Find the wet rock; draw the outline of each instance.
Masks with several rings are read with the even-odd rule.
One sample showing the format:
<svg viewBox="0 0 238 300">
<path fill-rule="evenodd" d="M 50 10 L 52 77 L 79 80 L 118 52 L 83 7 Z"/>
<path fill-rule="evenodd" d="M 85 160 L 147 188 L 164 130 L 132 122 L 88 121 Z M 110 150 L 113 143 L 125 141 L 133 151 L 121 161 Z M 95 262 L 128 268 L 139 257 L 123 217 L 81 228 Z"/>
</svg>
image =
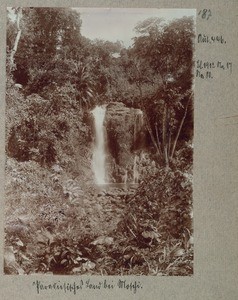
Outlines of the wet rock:
<svg viewBox="0 0 238 300">
<path fill-rule="evenodd" d="M 142 147 L 143 141 L 143 115 L 141 110 L 133 108 L 126 107 L 123 103 L 117 102 L 113 102 L 108 104 L 105 118 L 105 122 L 107 142 L 108 150 L 107 162 L 107 166 L 108 182 L 133 182 L 133 170 L 134 152 Z"/>
</svg>

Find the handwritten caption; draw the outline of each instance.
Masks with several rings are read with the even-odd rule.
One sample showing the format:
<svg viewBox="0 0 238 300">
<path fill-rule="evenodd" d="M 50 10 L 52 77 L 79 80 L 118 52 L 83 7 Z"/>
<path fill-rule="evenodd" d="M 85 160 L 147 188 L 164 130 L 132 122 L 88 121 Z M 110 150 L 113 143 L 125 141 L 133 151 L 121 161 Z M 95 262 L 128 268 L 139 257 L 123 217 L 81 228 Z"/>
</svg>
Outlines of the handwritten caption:
<svg viewBox="0 0 238 300">
<path fill-rule="evenodd" d="M 197 60 L 196 63 L 196 77 L 203 79 L 213 79 L 213 75 L 212 70 L 217 69 L 215 70 L 224 71 L 228 71 L 229 74 L 233 73 L 232 72 L 232 62 L 227 61 L 221 62 L 223 61 L 209 61 Z"/>
<path fill-rule="evenodd" d="M 34 281 L 32 285 L 34 286 L 37 293 L 38 294 L 49 292 L 57 291 L 61 292 L 65 294 L 72 294 L 76 295 L 78 293 L 83 290 L 105 290 L 109 291 L 118 290 L 125 290 L 134 294 L 135 294 L 144 287 L 142 285 L 139 281 L 135 281 L 123 280 L 119 279 L 118 281 L 104 279 L 96 282 L 91 279 L 87 279 L 85 280 L 81 279 L 74 282 L 63 282 L 59 280 L 55 282 L 51 283 L 44 282 L 40 280 Z"/>
<path fill-rule="evenodd" d="M 218 60 L 214 61 L 210 60 L 209 61 L 205 61 L 199 58 L 196 62 L 196 72 L 195 74 L 196 78 L 203 79 L 207 80 L 215 78 L 214 71 L 222 72 L 222 74 L 231 75 L 232 73 L 232 61 L 226 61 Z M 197 38 L 197 44 L 203 44 L 206 46 L 210 47 L 214 45 L 222 46 L 227 44 L 227 42 L 225 38 L 222 34 L 214 35 L 202 33 L 198 33 Z M 208 21 L 209 22 L 213 15 L 213 12 L 209 9 L 203 9 L 198 12 L 198 17 L 204 21 Z"/>
</svg>

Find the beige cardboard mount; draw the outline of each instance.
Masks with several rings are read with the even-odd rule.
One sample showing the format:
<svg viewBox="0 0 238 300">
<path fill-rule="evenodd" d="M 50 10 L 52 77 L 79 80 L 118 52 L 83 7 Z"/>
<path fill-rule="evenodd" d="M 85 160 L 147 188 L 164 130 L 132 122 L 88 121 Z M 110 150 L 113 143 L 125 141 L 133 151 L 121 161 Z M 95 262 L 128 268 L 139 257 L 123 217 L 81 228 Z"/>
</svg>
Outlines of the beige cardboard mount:
<svg viewBox="0 0 238 300">
<path fill-rule="evenodd" d="M 1 120 L 0 133 L 1 147 L 0 151 L 1 201 L 1 207 L 4 207 L 4 145 L 5 76 L 5 40 L 6 6 L 33 6 L 104 7 L 126 7 L 183 8 L 197 8 L 196 29 L 196 34 L 221 35 L 228 41 L 225 45 L 209 45 L 205 43 L 196 43 L 195 60 L 201 60 L 205 62 L 215 62 L 219 61 L 232 62 L 232 75 L 214 68 L 213 73 L 214 79 L 203 79 L 196 76 L 195 85 L 195 120 L 194 153 L 194 216 L 195 244 L 194 275 L 190 277 L 125 277 L 126 280 L 138 280 L 144 286 L 136 294 L 123 290 L 108 291 L 104 290 L 83 290 L 75 295 L 65 294 L 61 292 L 45 292 L 38 295 L 32 281 L 38 280 L 52 283 L 60 281 L 73 283 L 81 278 L 72 276 L 17 276 L 3 275 L 2 258 L 0 265 L 0 298 L 5 300 L 22 299 L 144 299 L 173 300 L 177 299 L 190 300 L 216 300 L 220 299 L 229 300 L 238 300 L 238 285 L 237 281 L 238 271 L 238 155 L 238 67 L 238 35 L 238 1 L 214 0 L 201 1 L 189 0 L 174 1 L 170 0 L 144 1 L 106 1 L 94 0 L 76 1 L 45 0 L 37 1 L 11 1 L 1 0 L 1 14 L 0 22 L 1 40 L 0 62 Z M 1 257 L 3 257 L 3 232 L 4 220 L 3 209 L 1 209 Z M 210 8 L 212 15 L 208 20 L 203 19 L 198 11 Z M 101 277 L 93 276 L 92 281 L 102 280 Z M 117 281 L 117 277 L 105 277 L 105 279 Z"/>
</svg>

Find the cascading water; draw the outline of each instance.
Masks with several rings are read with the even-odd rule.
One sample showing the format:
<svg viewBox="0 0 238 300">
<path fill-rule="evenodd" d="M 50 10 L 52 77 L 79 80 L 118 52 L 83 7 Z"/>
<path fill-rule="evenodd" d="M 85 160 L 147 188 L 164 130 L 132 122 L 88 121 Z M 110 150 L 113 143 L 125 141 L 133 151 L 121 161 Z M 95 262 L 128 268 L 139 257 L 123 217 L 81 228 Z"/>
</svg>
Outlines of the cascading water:
<svg viewBox="0 0 238 300">
<path fill-rule="evenodd" d="M 138 157 L 136 154 L 134 158 L 133 171 L 133 184 L 138 183 L 139 181 L 139 174 L 137 162 L 138 161 Z"/>
<path fill-rule="evenodd" d="M 105 149 L 104 124 L 104 120 L 106 112 L 106 107 L 104 106 L 96 106 L 92 111 L 93 117 L 94 115 L 95 133 L 95 145 L 93 153 L 92 165 L 93 173 L 94 171 L 95 180 L 97 184 L 105 184 L 105 162 L 106 156 Z"/>
</svg>

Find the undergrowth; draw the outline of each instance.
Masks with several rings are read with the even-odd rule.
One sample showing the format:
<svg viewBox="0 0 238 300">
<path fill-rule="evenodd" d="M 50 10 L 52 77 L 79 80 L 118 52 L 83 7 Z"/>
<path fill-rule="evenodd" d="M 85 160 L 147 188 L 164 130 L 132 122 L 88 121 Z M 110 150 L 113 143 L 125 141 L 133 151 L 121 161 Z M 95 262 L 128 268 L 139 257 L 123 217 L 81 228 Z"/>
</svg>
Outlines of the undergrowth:
<svg viewBox="0 0 238 300">
<path fill-rule="evenodd" d="M 79 179 L 73 179 L 57 166 L 49 169 L 43 168 L 36 162 L 18 162 L 13 159 L 8 159 L 6 170 L 6 210 L 5 274 L 33 274 L 38 273 L 61 274 L 140 275 L 191 275 L 193 271 L 193 240 L 192 217 L 192 175 L 187 162 L 178 169 L 159 169 L 152 175 L 147 175 L 133 194 L 124 194 L 119 201 L 106 196 L 98 197 L 96 190 L 91 187 L 87 190 L 81 188 Z M 177 159 L 182 163 L 185 156 L 183 152 Z M 187 153 L 192 150 L 188 146 Z"/>
</svg>

